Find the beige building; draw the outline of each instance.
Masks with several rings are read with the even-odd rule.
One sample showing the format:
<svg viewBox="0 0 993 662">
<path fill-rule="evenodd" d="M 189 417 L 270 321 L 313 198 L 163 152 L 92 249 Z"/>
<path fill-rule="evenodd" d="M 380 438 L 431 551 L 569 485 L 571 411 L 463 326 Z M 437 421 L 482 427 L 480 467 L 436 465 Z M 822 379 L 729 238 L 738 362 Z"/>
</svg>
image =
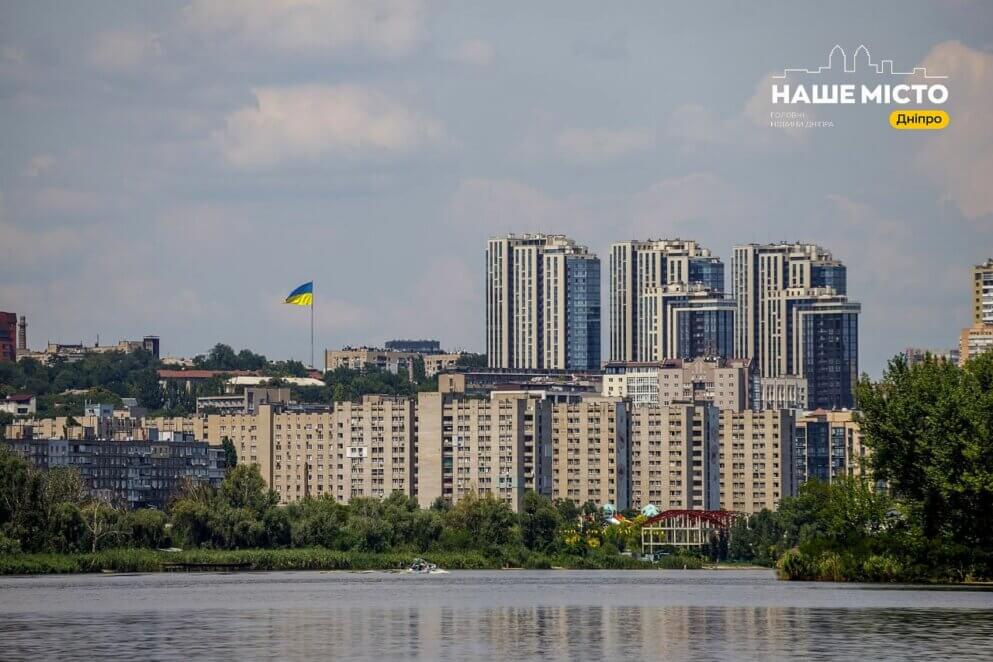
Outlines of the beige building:
<svg viewBox="0 0 993 662">
<path fill-rule="evenodd" d="M 439 373 L 453 370 L 457 367 L 458 361 L 464 354 L 460 352 L 455 353 L 423 354 L 424 367 L 426 377 L 432 377 Z"/>
<path fill-rule="evenodd" d="M 795 494 L 796 488 L 794 470 L 794 415 L 789 409 L 754 411 L 722 411 L 720 421 L 720 473 L 721 477 L 720 502 L 722 509 L 753 514 L 763 509 L 775 510 L 783 497 Z"/>
<path fill-rule="evenodd" d="M 973 317 L 972 326 L 993 325 L 993 258 L 989 258 L 985 263 L 973 266 L 973 303 L 972 307 Z"/>
<path fill-rule="evenodd" d="M 815 410 L 798 417 L 795 424 L 794 461 L 794 473 L 797 486 L 814 478 L 828 483 L 838 477 L 863 475 L 869 470 L 866 464 L 869 450 L 863 443 L 861 430 L 855 412 L 846 410 L 838 411 Z"/>
<path fill-rule="evenodd" d="M 330 470 L 329 475 L 334 474 L 335 495 L 339 502 L 346 502 L 355 497 L 387 497 L 395 491 L 414 496 L 415 403 L 412 399 L 382 396 L 365 396 L 360 403 L 346 402 L 337 404 L 333 417 L 336 430 L 335 446 L 337 470 Z"/>
<path fill-rule="evenodd" d="M 325 371 L 331 371 L 341 367 L 357 370 L 372 368 L 383 370 L 396 374 L 404 374 L 412 380 L 414 361 L 421 356 L 417 353 L 361 347 L 362 348 L 345 348 L 338 350 L 325 350 Z"/>
<path fill-rule="evenodd" d="M 719 411 L 711 405 L 682 403 L 665 406 L 636 406 L 630 412 L 630 464 L 631 506 L 637 508 L 652 504 L 663 511 L 672 509 L 703 510 L 718 509 L 720 500 L 719 449 Z"/>
<path fill-rule="evenodd" d="M 665 406 L 678 402 L 708 401 L 712 403 L 719 409 L 741 410 L 750 407 L 750 362 L 746 360 L 730 359 L 708 359 L 700 358 L 691 361 L 669 360 L 658 362 L 612 362 L 605 365 L 602 393 L 605 397 L 629 398 L 633 405 L 648 405 Z"/>
<path fill-rule="evenodd" d="M 593 397 L 572 403 L 557 403 L 552 410 L 552 499 L 568 499 L 579 505 L 591 501 L 597 505 L 612 504 L 619 509 L 627 509 L 631 503 L 628 488 L 628 411 L 626 402 L 619 398 Z"/>
<path fill-rule="evenodd" d="M 703 284 L 705 288 L 715 291 L 724 291 L 722 262 L 695 241 L 678 239 L 627 241 L 612 243 L 610 257 L 610 360 L 614 362 L 656 360 L 646 353 L 641 329 L 650 317 L 644 307 L 650 290 L 671 285 Z"/>
<path fill-rule="evenodd" d="M 289 404 L 291 395 L 291 389 L 283 387 L 245 387 L 239 392 L 234 392 L 216 396 L 199 396 L 196 402 L 198 414 L 203 415 L 210 413 L 223 414 L 254 413 L 261 404 Z"/>
<path fill-rule="evenodd" d="M 535 489 L 536 470 L 534 462 L 544 454 L 547 443 L 548 402 L 522 394 L 493 394 L 490 400 L 470 398 L 460 393 L 425 392 L 418 395 L 417 428 L 417 497 L 422 507 L 429 507 L 438 498 L 454 503 L 471 493 L 492 495 L 506 502 L 515 512 L 519 510 L 525 489 Z"/>
<path fill-rule="evenodd" d="M 968 360 L 993 349 L 993 324 L 989 325 L 976 326 L 964 329 L 960 335 L 959 356 L 959 361 L 960 365 L 964 365 Z"/>
</svg>

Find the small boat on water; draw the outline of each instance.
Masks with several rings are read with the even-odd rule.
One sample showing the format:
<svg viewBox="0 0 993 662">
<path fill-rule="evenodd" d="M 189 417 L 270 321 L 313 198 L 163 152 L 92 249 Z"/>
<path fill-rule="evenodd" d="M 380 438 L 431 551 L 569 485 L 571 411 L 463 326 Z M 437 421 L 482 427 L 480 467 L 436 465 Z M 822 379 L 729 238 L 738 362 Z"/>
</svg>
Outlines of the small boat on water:
<svg viewBox="0 0 993 662">
<path fill-rule="evenodd" d="M 431 563 L 421 558 L 415 558 L 408 569 L 407 572 L 415 574 L 448 574 L 446 570 L 439 569 L 436 564 Z"/>
</svg>

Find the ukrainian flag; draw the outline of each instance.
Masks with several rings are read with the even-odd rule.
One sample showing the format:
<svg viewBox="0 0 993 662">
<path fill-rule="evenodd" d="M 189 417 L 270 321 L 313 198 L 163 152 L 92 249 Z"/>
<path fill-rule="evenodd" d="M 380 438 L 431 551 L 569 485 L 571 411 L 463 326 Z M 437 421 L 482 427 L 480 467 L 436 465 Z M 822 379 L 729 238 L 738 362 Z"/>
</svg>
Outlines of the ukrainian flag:
<svg viewBox="0 0 993 662">
<path fill-rule="evenodd" d="M 313 280 L 300 286 L 293 290 L 286 298 L 284 303 L 302 306 L 313 306 Z"/>
</svg>

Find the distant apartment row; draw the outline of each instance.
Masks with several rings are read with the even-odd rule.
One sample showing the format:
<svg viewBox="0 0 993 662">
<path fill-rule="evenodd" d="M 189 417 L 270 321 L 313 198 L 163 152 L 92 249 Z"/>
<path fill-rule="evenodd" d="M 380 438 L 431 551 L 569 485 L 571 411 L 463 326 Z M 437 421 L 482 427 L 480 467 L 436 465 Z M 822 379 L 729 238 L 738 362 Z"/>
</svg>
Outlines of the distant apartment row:
<svg viewBox="0 0 993 662">
<path fill-rule="evenodd" d="M 628 508 L 652 504 L 663 509 L 728 509 L 744 512 L 776 507 L 782 497 L 793 494 L 800 482 L 815 476 L 825 480 L 860 472 L 864 452 L 858 427 L 850 412 L 796 413 L 788 409 L 758 411 L 721 409 L 709 402 L 677 402 L 664 406 L 635 406 L 626 398 L 587 394 L 550 395 L 541 391 L 493 391 L 487 400 L 466 396 L 461 375 L 442 375 L 439 392 L 420 393 L 416 399 L 374 396 L 326 407 L 261 404 L 255 413 L 171 418 L 135 418 L 125 415 L 81 417 L 76 428 L 66 419 L 30 420 L 8 428 L 8 436 L 22 440 L 66 437 L 115 439 L 190 437 L 216 446 L 230 439 L 241 462 L 257 464 L 266 480 L 285 504 L 309 496 L 328 495 L 344 503 L 355 497 L 383 497 L 397 491 L 413 496 L 426 508 L 439 498 L 455 502 L 470 493 L 489 493 L 518 509 L 528 488 L 553 498 Z"/>
<path fill-rule="evenodd" d="M 853 407 L 858 370 L 858 321 L 862 306 L 847 299 L 847 268 L 819 245 L 801 243 L 736 246 L 733 253 L 730 292 L 725 289 L 724 263 L 695 241 L 679 239 L 616 242 L 610 249 L 609 280 L 610 362 L 644 362 L 711 357 L 750 359 L 762 378 L 795 377 L 805 379 L 810 406 L 832 409 Z M 601 286 L 599 257 L 563 235 L 529 234 L 490 238 L 486 252 L 486 337 L 489 366 L 495 368 L 579 370 L 600 369 Z"/>
</svg>

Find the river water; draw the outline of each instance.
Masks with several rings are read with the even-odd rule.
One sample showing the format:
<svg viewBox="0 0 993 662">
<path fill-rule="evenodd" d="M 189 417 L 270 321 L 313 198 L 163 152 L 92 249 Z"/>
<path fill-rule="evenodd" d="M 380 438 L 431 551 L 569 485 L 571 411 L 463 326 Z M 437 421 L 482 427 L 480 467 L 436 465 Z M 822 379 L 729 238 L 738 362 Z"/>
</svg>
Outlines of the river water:
<svg viewBox="0 0 993 662">
<path fill-rule="evenodd" d="M 719 570 L 715 571 L 525 571 L 463 572 L 426 576 L 384 573 L 308 572 L 283 573 L 90 575 L 0 578 L 0 659 L 74 659 L 189 660 L 193 659 L 478 660 L 805 659 L 993 659 L 993 592 L 975 589 L 778 582 L 768 570 Z"/>
</svg>

